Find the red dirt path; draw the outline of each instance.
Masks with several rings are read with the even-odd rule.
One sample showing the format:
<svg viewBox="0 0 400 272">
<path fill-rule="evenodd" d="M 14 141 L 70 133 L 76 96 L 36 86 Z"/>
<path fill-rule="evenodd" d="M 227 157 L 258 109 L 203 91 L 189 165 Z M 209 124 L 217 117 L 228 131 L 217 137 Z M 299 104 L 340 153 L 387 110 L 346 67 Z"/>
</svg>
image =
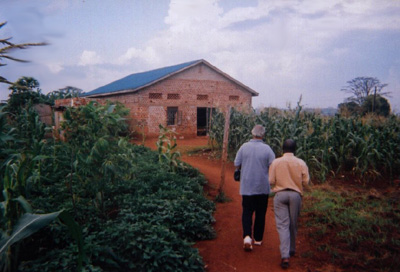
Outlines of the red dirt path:
<svg viewBox="0 0 400 272">
<path fill-rule="evenodd" d="M 234 167 L 232 162 L 228 162 L 226 166 L 226 177 L 223 191 L 230 201 L 225 203 L 217 203 L 214 215 L 216 222 L 214 226 L 217 234 L 216 238 L 212 240 L 202 241 L 196 243 L 195 247 L 198 248 L 206 266 L 206 271 L 213 272 L 237 271 L 241 272 L 254 271 L 283 271 L 280 266 L 279 239 L 276 229 L 273 211 L 273 203 L 272 198 L 269 199 L 263 245 L 261 246 L 253 246 L 253 252 L 244 252 L 243 245 L 241 219 L 241 197 L 239 194 L 239 183 L 233 180 Z M 182 160 L 188 163 L 202 172 L 210 184 L 206 190 L 212 198 L 216 196 L 219 185 L 221 173 L 221 164 L 220 160 L 210 159 L 206 156 L 198 155 L 189 156 L 183 152 L 197 146 L 207 146 L 207 138 L 197 138 L 193 139 L 177 140 L 178 148 L 182 154 Z M 296 256 L 290 259 L 290 267 L 287 271 L 310 271 L 305 263 L 301 261 L 302 246 L 298 240 Z M 145 145 L 155 150 L 155 146 L 156 139 L 147 139 Z"/>
</svg>

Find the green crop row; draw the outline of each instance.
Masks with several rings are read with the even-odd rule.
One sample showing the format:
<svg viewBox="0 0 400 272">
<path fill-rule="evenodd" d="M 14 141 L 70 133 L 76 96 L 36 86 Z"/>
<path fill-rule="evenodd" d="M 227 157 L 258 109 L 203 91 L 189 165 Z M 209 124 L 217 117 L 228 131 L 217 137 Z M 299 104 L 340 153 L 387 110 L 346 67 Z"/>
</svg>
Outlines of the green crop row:
<svg viewBox="0 0 400 272">
<path fill-rule="evenodd" d="M 65 142 L 45 138 L 47 128 L 39 120 L 37 113 L 28 106 L 15 115 L 10 115 L 3 107 L 0 111 L 0 189 L 3 193 L 0 197 L 0 216 L 1 239 L 0 266 L 3 271 L 203 271 L 204 265 L 197 249 L 193 248 L 194 241 L 213 238 L 215 233 L 212 227 L 214 203 L 206 199 L 203 192 L 204 178 L 198 171 L 183 163 L 170 164 L 177 162 L 177 155 L 160 160 L 160 154 L 142 146 L 133 145 L 126 139 L 118 135 L 127 135 L 124 119 L 127 110 L 119 105 L 99 105 L 92 103 L 86 106 L 67 109 L 63 126 Z M 27 230 L 34 225 L 33 221 L 24 220 L 29 210 L 30 218 L 43 218 L 43 214 L 63 210 L 62 216 L 58 220 L 53 216 L 34 231 Z M 22 232 L 28 235 L 17 235 Z"/>
<path fill-rule="evenodd" d="M 230 157 L 234 157 L 239 147 L 251 138 L 251 129 L 256 124 L 262 124 L 266 129 L 265 142 L 271 146 L 277 156 L 282 154 L 282 144 L 285 139 L 291 138 L 297 141 L 297 155 L 308 163 L 312 177 L 324 182 L 327 177 L 345 173 L 349 174 L 357 180 L 364 182 L 381 178 L 387 178 L 391 181 L 398 178 L 400 173 L 400 122 L 398 117 L 392 116 L 387 118 L 369 117 L 342 117 L 338 115 L 332 117 L 322 116 L 318 114 L 303 111 L 299 104 L 296 109 L 283 111 L 271 109 L 267 109 L 258 114 L 254 113 L 247 114 L 239 112 L 234 109 L 231 112 L 230 121 L 228 150 Z M 216 112 L 213 117 L 210 127 L 210 137 L 215 148 L 222 147 L 224 121 L 224 114 Z"/>
</svg>

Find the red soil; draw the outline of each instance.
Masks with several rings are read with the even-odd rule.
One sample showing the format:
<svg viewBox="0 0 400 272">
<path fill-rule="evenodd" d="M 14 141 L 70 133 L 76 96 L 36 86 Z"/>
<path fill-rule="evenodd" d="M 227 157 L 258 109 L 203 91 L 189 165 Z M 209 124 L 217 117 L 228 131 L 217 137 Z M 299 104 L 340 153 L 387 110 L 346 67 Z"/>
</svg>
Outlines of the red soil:
<svg viewBox="0 0 400 272">
<path fill-rule="evenodd" d="M 226 176 L 223 190 L 226 196 L 231 201 L 224 203 L 217 203 L 216 210 L 214 214 L 216 221 L 214 227 L 217 233 L 217 237 L 213 240 L 201 241 L 194 246 L 198 248 L 206 266 L 206 271 L 212 272 L 231 271 L 268 271 L 272 272 L 277 271 L 282 271 L 280 264 L 279 239 L 275 224 L 272 198 L 269 199 L 263 245 L 259 246 L 253 246 L 253 252 L 244 252 L 243 245 L 241 219 L 241 197 L 239 194 L 239 183 L 233 180 L 234 167 L 232 162 L 228 162 L 226 166 Z M 205 176 L 209 183 L 206 189 L 209 196 L 214 199 L 217 193 L 221 178 L 221 161 L 216 159 L 211 159 L 203 155 L 186 155 L 182 151 L 190 149 L 197 146 L 207 146 L 207 138 L 196 138 L 194 139 L 177 140 L 178 147 L 182 154 L 182 160 L 188 163 L 202 172 Z M 297 249 L 296 256 L 290 259 L 290 268 L 286 271 L 312 271 L 304 259 L 302 260 L 301 255 L 304 250 L 302 239 L 297 240 Z M 156 139 L 147 139 L 145 145 L 155 149 L 155 145 Z M 309 245 L 304 244 L 307 248 Z"/>
</svg>

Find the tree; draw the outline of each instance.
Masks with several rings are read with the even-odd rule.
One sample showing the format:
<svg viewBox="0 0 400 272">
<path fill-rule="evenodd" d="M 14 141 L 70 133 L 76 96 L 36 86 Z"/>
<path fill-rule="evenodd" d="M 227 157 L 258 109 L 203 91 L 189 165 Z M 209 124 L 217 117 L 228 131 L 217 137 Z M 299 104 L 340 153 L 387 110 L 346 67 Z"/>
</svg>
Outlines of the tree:
<svg viewBox="0 0 400 272">
<path fill-rule="evenodd" d="M 54 105 L 54 101 L 58 99 L 71 98 L 79 97 L 83 92 L 83 90 L 72 86 L 66 86 L 66 87 L 53 91 L 47 94 L 47 97 L 50 103 Z"/>
<path fill-rule="evenodd" d="M 361 107 L 355 102 L 351 101 L 351 102 L 340 103 L 338 106 L 340 115 L 345 116 L 356 115 L 360 114 L 361 110 Z"/>
<path fill-rule="evenodd" d="M 47 43 L 31 43 L 15 44 L 10 42 L 11 38 L 11 37 L 3 39 L 0 39 L 0 44 L 4 47 L 0 48 L 0 68 L 1 66 L 5 66 L 7 65 L 4 60 L 4 59 L 8 59 L 19 62 L 28 62 L 28 61 L 16 58 L 13 57 L 9 55 L 10 51 L 17 49 L 25 49 L 31 46 L 40 46 L 47 45 Z M 5 78 L 1 76 L 0 77 L 0 83 L 10 84 L 14 84 Z M 5 23 L 7 22 L 1 22 L 0 25 L 0 29 L 7 24 Z"/>
<path fill-rule="evenodd" d="M 40 85 L 38 81 L 34 78 L 30 77 L 21 77 L 14 83 L 9 87 L 10 93 L 7 107 L 9 112 L 14 113 L 19 112 L 19 109 L 30 103 L 32 104 L 45 103 L 48 101 L 45 95 L 41 93 Z"/>
<path fill-rule="evenodd" d="M 346 102 L 354 102 L 361 106 L 369 95 L 375 95 L 379 94 L 382 96 L 389 94 L 381 92 L 388 84 L 382 84 L 377 78 L 369 77 L 357 77 L 347 82 L 348 85 L 340 90 L 353 95 L 346 99 Z"/>
<path fill-rule="evenodd" d="M 362 113 L 365 114 L 370 113 L 374 113 L 378 115 L 388 116 L 390 113 L 390 105 L 387 99 L 379 95 L 373 96 L 375 95 L 369 95 L 365 100 L 361 107 L 362 109 Z"/>
</svg>

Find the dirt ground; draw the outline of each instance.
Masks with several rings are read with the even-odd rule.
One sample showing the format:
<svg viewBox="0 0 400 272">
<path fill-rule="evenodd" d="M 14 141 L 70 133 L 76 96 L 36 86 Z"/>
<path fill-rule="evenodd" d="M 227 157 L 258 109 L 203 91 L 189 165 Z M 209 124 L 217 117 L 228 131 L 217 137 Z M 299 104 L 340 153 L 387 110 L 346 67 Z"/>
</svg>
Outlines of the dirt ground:
<svg viewBox="0 0 400 272">
<path fill-rule="evenodd" d="M 263 245 L 259 246 L 253 246 L 253 252 L 244 252 L 243 245 L 241 219 L 241 197 L 239 194 L 239 183 L 233 180 L 234 167 L 232 162 L 228 162 L 226 166 L 226 177 L 223 189 L 224 193 L 230 201 L 223 203 L 217 203 L 216 210 L 214 214 L 216 221 L 214 227 L 218 236 L 214 240 L 200 241 L 194 246 L 198 248 L 206 266 L 206 271 L 212 272 L 237 271 L 245 272 L 250 271 L 282 271 L 280 264 L 279 239 L 275 224 L 272 198 L 269 199 Z M 205 154 L 189 155 L 185 152 L 199 146 L 207 146 L 207 138 L 203 137 L 199 137 L 194 139 L 177 140 L 178 148 L 182 154 L 182 160 L 188 163 L 202 172 L 210 184 L 205 188 L 210 198 L 214 199 L 217 193 L 221 178 L 221 160 L 211 158 Z M 286 271 L 319 271 L 312 268 L 312 264 L 308 263 L 301 256 L 309 246 L 299 232 L 299 238 L 297 242 L 296 255 L 290 259 L 290 268 Z M 145 145 L 155 150 L 155 146 L 156 139 L 147 139 Z"/>
</svg>

